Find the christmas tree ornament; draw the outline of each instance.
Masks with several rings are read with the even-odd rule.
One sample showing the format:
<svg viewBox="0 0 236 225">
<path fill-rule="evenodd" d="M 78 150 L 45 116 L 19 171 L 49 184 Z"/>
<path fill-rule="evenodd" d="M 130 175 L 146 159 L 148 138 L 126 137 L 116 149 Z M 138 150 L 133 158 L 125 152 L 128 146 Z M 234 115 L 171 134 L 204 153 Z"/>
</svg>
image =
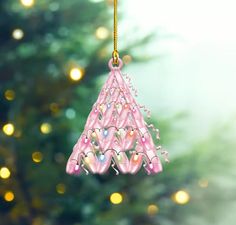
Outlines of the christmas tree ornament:
<svg viewBox="0 0 236 225">
<path fill-rule="evenodd" d="M 131 83 L 129 76 L 122 74 L 121 70 L 123 63 L 119 56 L 117 48 L 117 0 L 114 0 L 114 49 L 112 57 L 108 63 L 110 71 L 109 76 L 102 89 L 89 115 L 82 134 L 74 146 L 73 151 L 68 160 L 66 170 L 68 174 L 78 175 L 82 173 L 102 174 L 106 173 L 110 167 L 114 169 L 116 176 L 120 173 L 127 174 L 135 174 L 143 167 L 148 175 L 158 173 L 162 171 L 162 165 L 157 152 L 161 150 L 161 146 L 155 146 L 150 130 L 154 134 L 157 140 L 159 140 L 159 130 L 155 128 L 153 124 L 147 124 L 141 112 L 141 108 L 147 113 L 147 117 L 150 117 L 150 113 L 145 107 L 138 104 L 135 100 L 131 93 L 132 90 L 136 96 L 137 94 Z M 165 156 L 166 162 L 168 154 L 165 150 L 160 152 Z M 125 82 L 124 78 L 129 82 Z"/>
</svg>

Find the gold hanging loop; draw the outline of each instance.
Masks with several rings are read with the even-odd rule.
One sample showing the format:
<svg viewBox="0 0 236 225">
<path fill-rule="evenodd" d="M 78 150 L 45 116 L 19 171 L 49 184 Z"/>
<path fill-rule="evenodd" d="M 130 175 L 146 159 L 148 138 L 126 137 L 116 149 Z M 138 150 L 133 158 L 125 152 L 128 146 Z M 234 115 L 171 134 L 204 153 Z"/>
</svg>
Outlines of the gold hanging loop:
<svg viewBox="0 0 236 225">
<path fill-rule="evenodd" d="M 118 65 L 119 63 L 119 54 L 117 49 L 118 47 L 117 48 L 118 44 L 118 36 L 117 21 L 117 1 L 119 0 L 114 0 L 114 22 L 113 33 L 114 49 L 112 54 L 113 62 L 114 65 Z"/>
<path fill-rule="evenodd" d="M 113 62 L 114 65 L 118 65 L 119 63 L 119 55 L 118 51 L 114 50 L 112 54 Z"/>
</svg>

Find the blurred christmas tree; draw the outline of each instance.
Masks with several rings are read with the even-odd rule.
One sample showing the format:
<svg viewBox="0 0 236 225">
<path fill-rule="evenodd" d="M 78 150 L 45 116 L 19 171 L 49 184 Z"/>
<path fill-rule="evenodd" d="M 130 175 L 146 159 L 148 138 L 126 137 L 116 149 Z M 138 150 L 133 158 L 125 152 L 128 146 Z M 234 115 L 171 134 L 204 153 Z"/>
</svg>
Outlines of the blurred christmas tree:
<svg viewBox="0 0 236 225">
<path fill-rule="evenodd" d="M 173 224 L 177 221 L 181 222 L 184 214 L 190 208 L 177 208 L 188 203 L 190 199 L 188 187 L 204 173 L 199 168 L 203 164 L 200 157 L 199 147 L 189 155 L 182 155 L 165 168 L 165 173 L 155 177 L 149 177 L 143 173 L 133 176 L 114 176 L 114 172 L 104 176 L 81 176 L 77 178 L 65 175 L 65 164 L 75 142 L 83 129 L 86 118 L 97 95 L 97 76 L 107 72 L 107 61 L 111 55 L 108 49 L 111 39 L 111 15 L 109 9 L 111 1 L 73 0 L 68 1 L 58 0 L 9 0 L 0 2 L 1 11 L 0 18 L 0 54 L 1 58 L 0 67 L 0 123 L 2 130 L 0 137 L 0 225 L 29 224 L 37 225 L 44 224 L 63 225 L 67 224 L 82 225 L 128 225 Z M 164 142 L 170 141 L 169 133 L 171 121 L 161 121 L 158 126 L 161 130 Z M 199 185 L 202 189 L 208 186 L 208 179 L 201 179 Z M 125 60 L 129 61 L 131 56 L 126 56 Z"/>
</svg>

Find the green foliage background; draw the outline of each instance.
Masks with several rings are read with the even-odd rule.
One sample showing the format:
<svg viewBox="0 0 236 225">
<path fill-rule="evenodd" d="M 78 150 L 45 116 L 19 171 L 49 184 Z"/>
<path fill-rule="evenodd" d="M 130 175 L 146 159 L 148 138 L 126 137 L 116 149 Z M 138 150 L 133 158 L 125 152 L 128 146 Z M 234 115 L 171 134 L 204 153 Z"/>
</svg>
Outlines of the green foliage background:
<svg viewBox="0 0 236 225">
<path fill-rule="evenodd" d="M 11 172 L 10 179 L 0 179 L 0 225 L 7 225 L 37 225 L 41 224 L 63 225 L 68 224 L 79 225 L 135 225 L 210 224 L 217 224 L 217 216 L 222 210 L 222 206 L 235 198 L 234 192 L 235 184 L 226 185 L 236 176 L 232 171 L 234 158 L 230 153 L 235 145 L 235 139 L 228 135 L 233 132 L 232 126 L 216 127 L 211 137 L 207 137 L 203 142 L 194 144 L 187 153 L 181 153 L 171 158 L 171 164 L 164 164 L 164 173 L 157 176 L 148 177 L 142 172 L 134 176 L 127 175 L 114 176 L 114 170 L 104 176 L 88 176 L 72 177 L 65 174 L 66 161 L 72 150 L 73 145 L 81 133 L 88 114 L 100 88 L 98 77 L 108 72 L 107 63 L 111 50 L 111 37 L 101 41 L 94 35 L 97 28 L 103 26 L 112 29 L 110 1 L 101 1 L 97 3 L 86 0 L 72 0 L 68 1 L 58 0 L 43 0 L 37 1 L 33 8 L 26 9 L 17 0 L 0 1 L 0 127 L 10 121 L 15 127 L 15 132 L 13 136 L 7 136 L 1 131 L 0 136 L 0 167 L 7 166 Z M 156 126 L 161 130 L 162 142 L 166 145 L 171 144 L 179 132 L 171 125 L 184 119 L 177 116 L 168 119 L 163 117 Z M 74 66 L 84 67 L 85 75 L 79 83 L 68 80 L 69 69 Z M 177 190 L 186 190 L 190 196 L 190 202 L 185 205 L 179 205 L 174 202 L 171 197 Z M 125 201 L 118 205 L 112 205 L 109 200 L 109 195 L 114 192 L 121 192 Z M 12 31 L 17 28 L 23 29 L 24 35 L 23 39 L 19 40 L 12 39 Z M 40 129 L 41 123 L 51 123 L 52 132 L 48 134 L 41 134 Z M 32 161 L 32 154 L 36 151 L 41 151 L 43 155 L 43 161 L 37 164 Z M 15 195 L 15 199 L 9 203 L 4 200 L 4 193 L 8 190 L 12 190 Z M 16 98 L 12 101 L 8 101 L 3 95 L 7 89 L 14 90 Z M 154 215 L 149 215 L 146 208 L 151 204 L 156 204 L 160 210 Z M 133 48 L 148 41 L 148 36 L 144 41 L 140 41 L 127 47 L 122 53 L 131 53 Z M 64 185 L 66 193 L 60 194 L 55 190 L 58 184 Z M 209 183 L 209 187 L 203 189 L 199 183 L 203 179 Z M 68 110 L 74 114 L 71 118 L 67 116 Z M 178 138 L 185 138 L 178 134 Z M 223 155 L 219 154 L 223 149 Z"/>
</svg>

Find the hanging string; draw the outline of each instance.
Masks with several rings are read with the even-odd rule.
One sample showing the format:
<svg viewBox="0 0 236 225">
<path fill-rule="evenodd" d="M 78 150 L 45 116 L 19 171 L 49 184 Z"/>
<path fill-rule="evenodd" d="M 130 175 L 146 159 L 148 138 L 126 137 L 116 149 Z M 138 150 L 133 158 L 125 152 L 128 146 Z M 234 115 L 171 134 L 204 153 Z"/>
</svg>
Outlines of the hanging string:
<svg viewBox="0 0 236 225">
<path fill-rule="evenodd" d="M 119 54 L 117 48 L 118 50 L 118 35 L 117 20 L 117 1 L 119 0 L 114 0 L 114 14 L 113 35 L 114 49 L 112 54 L 113 62 L 114 65 L 118 65 Z"/>
</svg>

